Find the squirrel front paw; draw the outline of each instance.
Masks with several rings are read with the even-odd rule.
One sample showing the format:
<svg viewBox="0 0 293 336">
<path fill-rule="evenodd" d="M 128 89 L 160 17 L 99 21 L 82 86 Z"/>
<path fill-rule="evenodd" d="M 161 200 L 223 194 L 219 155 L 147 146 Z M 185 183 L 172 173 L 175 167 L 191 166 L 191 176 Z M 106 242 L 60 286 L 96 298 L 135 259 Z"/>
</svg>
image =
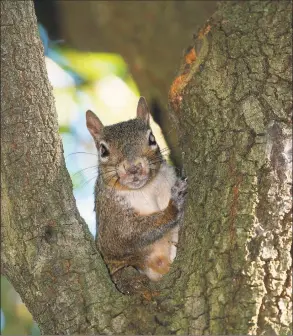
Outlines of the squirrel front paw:
<svg viewBox="0 0 293 336">
<path fill-rule="evenodd" d="M 185 198 L 187 193 L 187 178 L 178 178 L 171 190 L 171 197 L 175 203 L 180 213 L 182 209 L 183 210 Z"/>
</svg>

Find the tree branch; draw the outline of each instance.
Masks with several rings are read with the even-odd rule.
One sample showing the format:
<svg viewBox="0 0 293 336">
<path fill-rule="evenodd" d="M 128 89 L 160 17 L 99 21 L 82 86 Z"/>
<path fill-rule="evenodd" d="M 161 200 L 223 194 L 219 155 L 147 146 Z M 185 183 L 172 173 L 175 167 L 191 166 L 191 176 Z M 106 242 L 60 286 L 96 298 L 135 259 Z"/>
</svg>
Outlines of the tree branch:
<svg viewBox="0 0 293 336">
<path fill-rule="evenodd" d="M 2 261 L 2 269 L 19 293 L 44 333 L 55 334 L 82 332 L 89 332 L 94 324 L 98 324 L 97 318 L 103 316 L 103 306 L 116 298 L 113 286 L 108 277 L 104 264 L 96 250 L 93 239 L 86 224 L 78 213 L 73 195 L 70 177 L 65 167 L 61 138 L 58 132 L 57 118 L 51 89 L 46 71 L 42 45 L 39 39 L 33 5 L 32 1 L 1 1 L 1 31 L 2 35 L 1 48 L 1 122 L 2 148 L 1 159 Z M 105 293 L 113 293 L 111 300 Z"/>
</svg>

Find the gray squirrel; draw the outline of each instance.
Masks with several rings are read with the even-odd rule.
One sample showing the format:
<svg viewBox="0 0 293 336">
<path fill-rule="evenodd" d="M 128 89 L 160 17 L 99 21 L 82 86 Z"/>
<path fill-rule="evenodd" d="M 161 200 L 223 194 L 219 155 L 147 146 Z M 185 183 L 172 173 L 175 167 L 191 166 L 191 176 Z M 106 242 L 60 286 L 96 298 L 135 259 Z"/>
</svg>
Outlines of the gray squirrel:
<svg viewBox="0 0 293 336">
<path fill-rule="evenodd" d="M 120 292 L 125 294 L 146 293 L 149 279 L 155 281 L 160 280 L 164 274 L 168 273 L 177 251 L 178 233 L 182 222 L 184 210 L 184 202 L 187 189 L 187 180 L 176 176 L 174 168 L 168 164 L 164 159 L 150 127 L 150 112 L 144 97 L 140 97 L 137 108 L 137 118 L 104 127 L 98 117 L 89 109 L 86 113 L 86 125 L 95 142 L 99 158 L 99 175 L 96 182 L 95 191 L 95 208 L 97 220 L 97 233 L 96 244 L 107 266 L 113 281 Z M 131 266 L 140 272 L 135 276 L 124 276 L 123 272 Z"/>
</svg>

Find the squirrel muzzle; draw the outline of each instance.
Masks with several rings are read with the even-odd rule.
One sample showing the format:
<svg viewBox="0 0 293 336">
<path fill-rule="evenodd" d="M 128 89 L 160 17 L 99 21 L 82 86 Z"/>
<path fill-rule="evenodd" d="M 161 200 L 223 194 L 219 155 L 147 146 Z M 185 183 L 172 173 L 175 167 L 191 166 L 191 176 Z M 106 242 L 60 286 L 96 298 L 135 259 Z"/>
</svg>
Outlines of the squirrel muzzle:
<svg viewBox="0 0 293 336">
<path fill-rule="evenodd" d="M 149 179 L 150 171 L 149 165 L 147 159 L 141 157 L 133 161 L 125 160 L 119 164 L 117 171 L 119 178 L 119 183 L 124 186 L 130 189 L 137 189 L 141 188 L 146 184 Z"/>
</svg>

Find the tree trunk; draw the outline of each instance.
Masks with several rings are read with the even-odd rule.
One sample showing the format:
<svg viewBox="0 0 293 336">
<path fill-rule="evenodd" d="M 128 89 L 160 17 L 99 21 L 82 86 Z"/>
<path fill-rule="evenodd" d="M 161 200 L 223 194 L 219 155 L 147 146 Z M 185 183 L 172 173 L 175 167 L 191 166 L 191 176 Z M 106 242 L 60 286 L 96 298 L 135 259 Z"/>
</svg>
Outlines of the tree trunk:
<svg viewBox="0 0 293 336">
<path fill-rule="evenodd" d="M 1 1 L 1 71 L 1 125 L 2 129 L 1 178 L 2 271 L 10 279 L 44 334 L 118 334 L 243 334 L 276 335 L 291 333 L 291 245 L 290 202 L 291 165 L 290 111 L 292 102 L 291 71 L 291 2 L 257 2 L 223 3 L 208 25 L 197 36 L 170 90 L 171 116 L 180 139 L 186 173 L 189 177 L 189 196 L 184 227 L 179 242 L 178 256 L 169 275 L 157 286 L 161 294 L 149 302 L 119 294 L 111 282 L 86 225 L 76 209 L 70 178 L 65 167 L 51 87 L 48 83 L 41 43 L 38 37 L 34 11 L 31 1 Z"/>
<path fill-rule="evenodd" d="M 180 283 L 189 285 L 185 305 L 196 318 L 189 325 L 188 333 L 229 334 L 265 334 L 270 335 L 291 334 L 292 313 L 291 306 L 292 291 L 291 284 L 292 261 L 290 251 L 292 242 L 291 211 L 291 192 L 292 136 L 291 131 L 292 81 L 291 2 L 258 1 L 237 3 L 224 3 L 208 24 L 199 33 L 189 54 L 181 66 L 182 70 L 174 81 L 170 91 L 170 99 L 180 136 L 181 147 L 184 154 L 185 169 L 190 179 L 190 198 L 181 245 L 185 246 L 184 251 L 179 257 L 189 271 Z"/>
</svg>

